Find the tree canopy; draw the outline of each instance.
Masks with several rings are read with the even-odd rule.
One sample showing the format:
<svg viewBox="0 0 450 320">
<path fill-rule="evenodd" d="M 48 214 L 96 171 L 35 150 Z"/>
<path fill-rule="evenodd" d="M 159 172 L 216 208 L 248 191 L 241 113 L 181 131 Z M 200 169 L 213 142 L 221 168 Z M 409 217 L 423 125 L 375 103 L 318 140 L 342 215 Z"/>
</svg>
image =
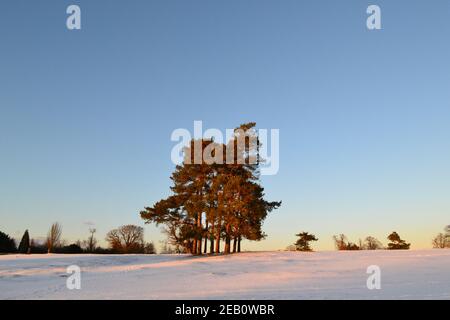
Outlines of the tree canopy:
<svg viewBox="0 0 450 320">
<path fill-rule="evenodd" d="M 388 249 L 391 250 L 408 250 L 410 247 L 410 243 L 406 243 L 406 241 L 401 239 L 398 233 L 394 231 L 386 238 L 390 241 L 392 242 L 388 243 Z"/>
<path fill-rule="evenodd" d="M 302 232 L 296 235 L 296 236 L 300 238 L 296 241 L 295 246 L 297 251 L 305 251 L 309 252 L 312 251 L 312 248 L 311 248 L 309 243 L 312 241 L 318 241 L 318 240 L 315 235 L 311 234 L 310 234 L 307 232 Z"/>
</svg>

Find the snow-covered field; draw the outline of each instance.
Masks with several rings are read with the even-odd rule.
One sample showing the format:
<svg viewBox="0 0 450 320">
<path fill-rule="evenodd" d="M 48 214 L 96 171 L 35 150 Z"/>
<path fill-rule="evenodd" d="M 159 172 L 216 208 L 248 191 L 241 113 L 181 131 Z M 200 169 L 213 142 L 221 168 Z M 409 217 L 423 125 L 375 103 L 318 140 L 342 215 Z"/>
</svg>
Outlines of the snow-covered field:
<svg viewBox="0 0 450 320">
<path fill-rule="evenodd" d="M 0 256 L 0 299 L 450 299 L 450 250 L 422 250 L 418 251 L 377 251 L 304 253 L 290 252 L 264 252 L 244 253 L 228 256 L 204 257 L 193 257 L 186 255 L 115 255 L 14 255 Z M 81 290 L 69 290 L 66 286 L 67 275 L 66 268 L 71 265 L 78 265 L 81 269 Z M 366 284 L 367 279 L 370 275 L 366 273 L 369 265 L 378 265 L 381 269 L 381 290 L 368 290 Z"/>
</svg>

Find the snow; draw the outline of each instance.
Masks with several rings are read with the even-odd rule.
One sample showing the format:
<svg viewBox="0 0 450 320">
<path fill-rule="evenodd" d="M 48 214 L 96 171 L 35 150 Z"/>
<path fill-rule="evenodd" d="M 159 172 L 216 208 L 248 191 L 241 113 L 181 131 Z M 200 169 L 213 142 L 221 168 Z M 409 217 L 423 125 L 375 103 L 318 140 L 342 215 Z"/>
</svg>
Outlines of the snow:
<svg viewBox="0 0 450 320">
<path fill-rule="evenodd" d="M 214 256 L 194 257 L 187 255 L 10 255 L 0 256 L 0 299 L 450 299 L 450 250 L 383 251 L 327 252 L 304 253 L 294 252 L 251 252 L 225 256 Z M 66 286 L 67 277 L 66 268 L 71 265 L 78 265 L 81 269 L 81 290 L 69 290 Z M 368 290 L 366 283 L 368 277 L 367 266 L 376 265 L 381 268 L 381 290 Z"/>
</svg>

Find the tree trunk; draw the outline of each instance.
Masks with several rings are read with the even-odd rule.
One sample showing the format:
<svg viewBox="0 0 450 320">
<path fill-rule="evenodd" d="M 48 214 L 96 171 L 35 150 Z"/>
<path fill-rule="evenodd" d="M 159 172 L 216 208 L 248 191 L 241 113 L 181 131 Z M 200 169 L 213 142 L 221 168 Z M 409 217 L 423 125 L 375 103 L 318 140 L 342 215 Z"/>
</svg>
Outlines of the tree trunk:
<svg viewBox="0 0 450 320">
<path fill-rule="evenodd" d="M 227 233 L 226 237 L 225 246 L 224 253 L 226 254 L 230 254 L 230 249 L 231 239 L 229 235 Z"/>
<path fill-rule="evenodd" d="M 214 227 L 215 223 L 214 225 L 214 220 L 213 220 L 211 228 L 210 237 L 210 254 L 213 254 L 214 252 Z"/>
<path fill-rule="evenodd" d="M 192 254 L 195 255 L 197 254 L 197 240 L 198 239 L 194 238 L 192 248 Z"/>
<path fill-rule="evenodd" d="M 202 236 L 201 233 L 198 237 L 197 244 L 197 254 L 200 255 L 202 254 Z M 197 226 L 199 231 L 202 230 L 202 215 L 201 212 L 198 216 L 197 222 Z"/>
<path fill-rule="evenodd" d="M 204 254 L 208 253 L 207 252 L 207 248 L 208 232 L 208 220 L 206 220 L 206 230 L 204 240 Z"/>
<path fill-rule="evenodd" d="M 198 255 L 202 255 L 202 238 L 199 238 L 197 241 L 197 253 Z"/>
<path fill-rule="evenodd" d="M 240 252 L 241 252 L 241 242 L 242 238 L 241 235 L 239 235 L 238 240 L 238 247 L 237 251 Z"/>
<path fill-rule="evenodd" d="M 216 238 L 215 249 L 215 253 L 218 254 L 220 253 L 220 245 L 221 227 L 221 223 L 219 220 L 218 223 L 216 233 Z"/>
<path fill-rule="evenodd" d="M 229 222 L 226 226 L 225 230 L 226 234 L 225 243 L 225 247 L 224 252 L 225 254 L 229 254 L 230 252 L 231 239 L 230 234 L 230 225 Z"/>
<path fill-rule="evenodd" d="M 234 237 L 233 242 L 233 253 L 236 253 L 237 247 L 237 237 Z"/>
</svg>

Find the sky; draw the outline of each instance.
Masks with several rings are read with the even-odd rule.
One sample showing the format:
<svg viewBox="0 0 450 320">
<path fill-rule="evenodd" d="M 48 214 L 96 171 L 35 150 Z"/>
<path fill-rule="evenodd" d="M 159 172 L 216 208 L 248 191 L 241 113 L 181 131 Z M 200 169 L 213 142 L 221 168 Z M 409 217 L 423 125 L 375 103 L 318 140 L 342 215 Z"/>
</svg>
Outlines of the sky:
<svg viewBox="0 0 450 320">
<path fill-rule="evenodd" d="M 261 177 L 268 201 L 282 200 L 282 206 L 270 214 L 264 224 L 267 240 L 245 244 L 244 250 L 281 250 L 294 242 L 296 233 L 307 231 L 314 233 L 320 240 L 312 246 L 317 250 L 333 250 L 332 235 L 344 233 L 353 243 L 371 234 L 387 244 L 386 235 L 395 230 L 416 249 L 431 247 L 431 239 L 450 222 L 450 41 L 450 2 L 445 0 L 427 1 L 373 1 L 355 0 L 335 1 L 263 0 L 79 1 L 48 0 L 37 3 L 20 0 L 3 0 L 0 12 L 0 230 L 18 238 L 29 228 L 31 238 L 43 238 L 54 221 L 63 225 L 63 237 L 69 242 L 87 238 L 89 228 L 94 226 L 101 242 L 109 230 L 125 224 L 145 225 L 145 238 L 156 243 L 165 238 L 157 227 L 143 224 L 138 212 L 170 194 L 170 175 L 174 168 L 170 155 L 175 143 L 169 139 L 176 128 L 184 128 L 193 133 L 194 120 L 202 120 L 204 128 L 229 129 L 250 121 L 256 122 L 258 128 L 280 129 L 280 168 L 277 175 Z M 382 30 L 368 30 L 366 9 L 371 3 L 381 7 Z M 81 30 L 68 30 L 66 9 L 71 3 L 81 7 Z"/>
</svg>

